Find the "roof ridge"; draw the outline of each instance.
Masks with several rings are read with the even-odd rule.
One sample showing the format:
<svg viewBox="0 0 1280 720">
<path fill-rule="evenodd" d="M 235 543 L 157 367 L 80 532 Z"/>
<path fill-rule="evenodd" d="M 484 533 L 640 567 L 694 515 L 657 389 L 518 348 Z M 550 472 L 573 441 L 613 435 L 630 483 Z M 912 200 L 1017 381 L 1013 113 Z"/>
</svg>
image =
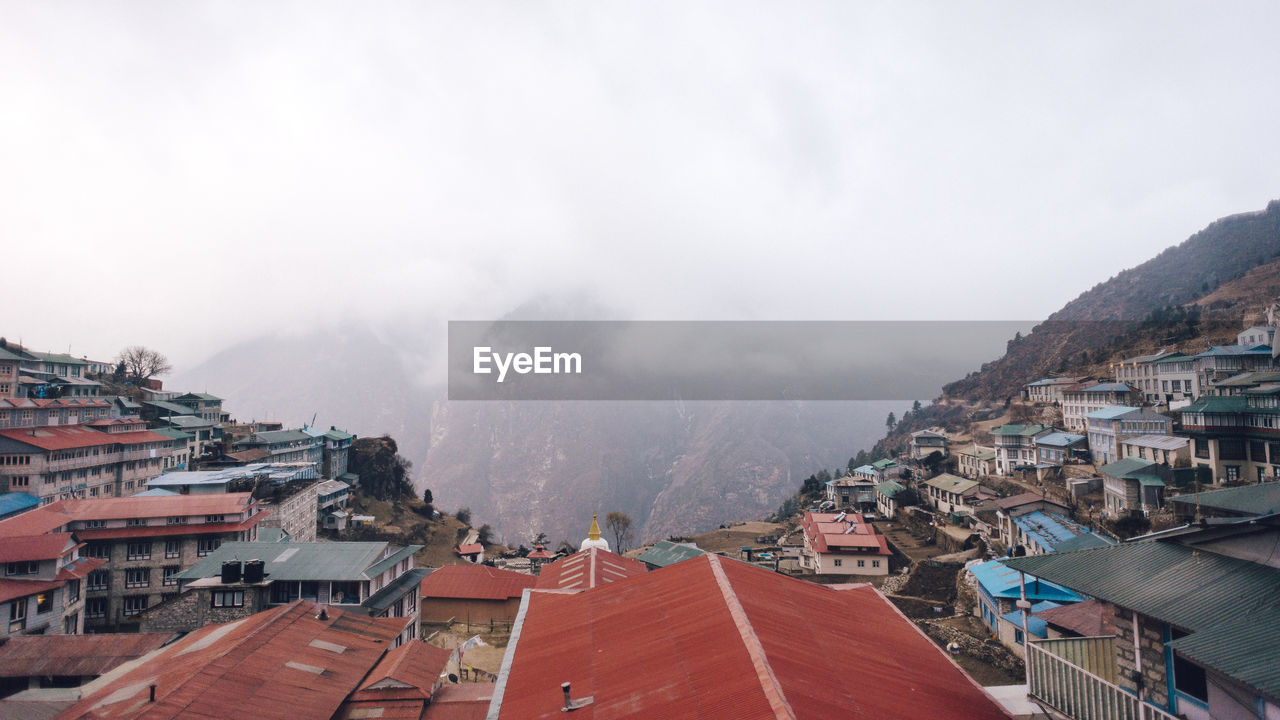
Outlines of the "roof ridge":
<svg viewBox="0 0 1280 720">
<path fill-rule="evenodd" d="M 791 707 L 769 662 L 763 646 L 746 616 L 746 612 L 737 596 L 722 567 L 720 557 L 713 554 L 707 554 L 708 561 L 731 618 L 742 640 L 756 672 L 765 696 L 775 716 L 780 720 L 797 720 L 797 716 Z"/>
</svg>

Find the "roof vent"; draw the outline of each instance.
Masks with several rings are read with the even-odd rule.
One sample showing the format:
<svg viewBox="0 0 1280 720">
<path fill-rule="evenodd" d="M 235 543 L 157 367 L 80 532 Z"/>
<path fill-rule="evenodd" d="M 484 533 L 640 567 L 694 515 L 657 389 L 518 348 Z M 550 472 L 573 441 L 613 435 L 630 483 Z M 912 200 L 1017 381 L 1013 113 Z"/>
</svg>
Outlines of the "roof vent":
<svg viewBox="0 0 1280 720">
<path fill-rule="evenodd" d="M 589 696 L 575 700 L 571 699 L 570 682 L 565 681 L 561 684 L 564 700 L 564 705 L 561 712 L 571 712 L 586 706 L 593 704 L 594 696 Z"/>
</svg>

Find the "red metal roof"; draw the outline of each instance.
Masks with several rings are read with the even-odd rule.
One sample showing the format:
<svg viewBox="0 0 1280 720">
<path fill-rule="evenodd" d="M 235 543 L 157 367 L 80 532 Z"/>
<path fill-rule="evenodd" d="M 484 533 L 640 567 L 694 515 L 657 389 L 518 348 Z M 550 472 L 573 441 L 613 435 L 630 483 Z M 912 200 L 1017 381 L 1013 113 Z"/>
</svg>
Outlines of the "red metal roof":
<svg viewBox="0 0 1280 720">
<path fill-rule="evenodd" d="M 59 588 L 65 584 L 64 580 L 39 581 L 35 580 L 20 580 L 0 579 L 0 603 L 16 598 L 29 596 L 38 593 Z"/>
<path fill-rule="evenodd" d="M 573 712 L 576 720 L 627 718 L 768 720 L 822 718 L 1008 720 L 1008 715 L 911 622 L 869 585 L 837 591 L 710 554 L 581 593 L 530 592 L 499 684 L 501 696 L 495 699 L 499 719 L 529 720 L 563 718 L 561 682 L 570 682 L 572 698 L 593 697 L 593 703 Z"/>
<path fill-rule="evenodd" d="M 378 664 L 360 684 L 360 688 L 349 697 L 336 716 L 340 720 L 377 717 L 385 720 L 390 719 L 419 720 L 453 651 L 430 645 L 420 640 L 412 640 L 387 653 Z"/>
<path fill-rule="evenodd" d="M 447 565 L 435 570 L 422 581 L 422 598 L 433 598 L 504 600 L 511 598 L 519 598 L 525 588 L 533 587 L 539 579 L 531 575 L 480 565 L 460 564 Z"/>
<path fill-rule="evenodd" d="M 459 545 L 456 552 L 460 555 L 468 555 L 477 554 L 483 552 L 483 546 L 479 543 L 468 543 L 470 544 Z"/>
<path fill-rule="evenodd" d="M 465 683 L 444 685 L 436 692 L 422 720 L 485 720 L 490 701 L 495 689 L 495 684 L 490 682 L 467 682 Z"/>
<path fill-rule="evenodd" d="M 822 553 L 849 551 L 861 554 L 891 555 L 884 537 L 879 534 L 871 524 L 865 522 L 861 514 L 844 514 L 844 519 L 836 520 L 841 514 L 807 512 L 802 520 L 802 528 L 814 549 Z"/>
<path fill-rule="evenodd" d="M 0 563 L 27 561 L 52 560 L 59 558 L 76 545 L 70 533 L 54 533 L 26 536 L 6 537 L 0 545 Z"/>
<path fill-rule="evenodd" d="M 407 618 L 370 618 L 328 607 L 326 619 L 319 619 L 320 605 L 300 600 L 232 623 L 206 626 L 163 649 L 133 669 L 84 697 L 63 718 L 261 718 L 331 718 L 406 625 Z M 148 687 L 155 685 L 156 702 L 148 702 Z"/>
<path fill-rule="evenodd" d="M 542 589 L 583 590 L 648 572 L 647 566 L 640 562 L 599 548 L 589 548 L 556 561 L 542 568 L 537 580 L 536 587 Z"/>
<path fill-rule="evenodd" d="M 70 425 L 0 430 L 0 436 L 44 450 L 59 450 L 90 447 L 115 444 L 130 445 L 153 442 L 158 443 L 170 443 L 171 439 L 150 431 L 138 431 L 111 434 L 94 429 L 86 425 Z"/>
<path fill-rule="evenodd" d="M 0 648 L 0 677 L 61 676 L 96 676 L 101 675 L 120 665 L 157 649 L 176 636 L 171 633 L 130 633 L 125 634 L 67 635 L 22 635 L 9 637 Z"/>
<path fill-rule="evenodd" d="M 1035 616 L 1043 620 L 1050 625 L 1070 631 L 1084 637 L 1097 637 L 1114 633 L 1114 605 L 1102 602 L 1094 598 L 1083 602 L 1067 604 L 1035 613 Z"/>
</svg>

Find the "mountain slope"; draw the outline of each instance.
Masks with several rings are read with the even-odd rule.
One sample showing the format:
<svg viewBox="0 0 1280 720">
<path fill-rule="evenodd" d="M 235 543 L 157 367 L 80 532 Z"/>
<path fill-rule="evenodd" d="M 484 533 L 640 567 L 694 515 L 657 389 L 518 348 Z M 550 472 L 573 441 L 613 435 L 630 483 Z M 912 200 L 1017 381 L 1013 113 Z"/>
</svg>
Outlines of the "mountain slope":
<svg viewBox="0 0 1280 720">
<path fill-rule="evenodd" d="M 1011 342 L 1005 355 L 968 376 L 944 387 L 944 395 L 960 399 L 1001 400 L 1016 393 L 1022 384 L 1031 379 L 1065 371 L 1089 362 L 1088 352 L 1105 347 L 1163 309 L 1195 302 L 1221 285 L 1235 281 L 1253 269 L 1280 257 L 1280 201 L 1271 201 L 1265 210 L 1226 217 L 1141 265 L 1122 272 L 1077 297 L 1047 319 L 1026 336 Z"/>
</svg>

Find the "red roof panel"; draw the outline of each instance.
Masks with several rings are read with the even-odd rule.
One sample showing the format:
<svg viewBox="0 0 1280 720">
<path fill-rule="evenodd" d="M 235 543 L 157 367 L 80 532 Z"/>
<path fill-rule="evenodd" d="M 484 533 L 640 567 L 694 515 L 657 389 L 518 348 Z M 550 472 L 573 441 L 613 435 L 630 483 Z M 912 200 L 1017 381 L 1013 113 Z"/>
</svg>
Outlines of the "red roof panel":
<svg viewBox="0 0 1280 720">
<path fill-rule="evenodd" d="M 531 575 L 480 565 L 461 564 L 445 566 L 435 570 L 422 581 L 422 598 L 484 599 L 491 600 L 503 600 L 520 597 L 524 589 L 535 585 L 539 579 Z"/>
<path fill-rule="evenodd" d="M 583 590 L 619 580 L 635 575 L 647 573 L 648 569 L 643 563 L 599 548 L 591 548 L 560 559 L 542 568 L 535 587 L 542 589 Z"/>
<path fill-rule="evenodd" d="M 0 545 L 0 563 L 28 561 L 53 560 L 59 558 L 76 545 L 70 533 L 53 533 L 27 536 L 6 537 Z"/>
<path fill-rule="evenodd" d="M 507 650 L 510 664 L 500 679 L 499 719 L 537 720 L 563 717 L 560 683 L 570 681 L 572 698 L 593 697 L 593 703 L 574 712 L 580 720 L 626 718 L 773 720 L 780 718 L 858 718 L 1007 720 L 1008 715 L 902 614 L 869 586 L 836 591 L 713 555 L 704 556 L 577 594 L 533 591 L 525 602 L 517 641 Z"/>
<path fill-rule="evenodd" d="M 0 677 L 61 676 L 94 676 L 101 675 L 122 664 L 159 648 L 175 636 L 171 633 L 129 633 L 124 634 L 58 635 L 22 635 L 9 637 L 0 648 Z"/>
<path fill-rule="evenodd" d="M 86 425 L 70 425 L 0 430 L 0 436 L 44 450 L 60 450 L 118 444 L 130 445 L 153 442 L 158 443 L 171 443 L 169 438 L 150 431 L 139 431 L 111 434 L 94 429 Z"/>
</svg>

